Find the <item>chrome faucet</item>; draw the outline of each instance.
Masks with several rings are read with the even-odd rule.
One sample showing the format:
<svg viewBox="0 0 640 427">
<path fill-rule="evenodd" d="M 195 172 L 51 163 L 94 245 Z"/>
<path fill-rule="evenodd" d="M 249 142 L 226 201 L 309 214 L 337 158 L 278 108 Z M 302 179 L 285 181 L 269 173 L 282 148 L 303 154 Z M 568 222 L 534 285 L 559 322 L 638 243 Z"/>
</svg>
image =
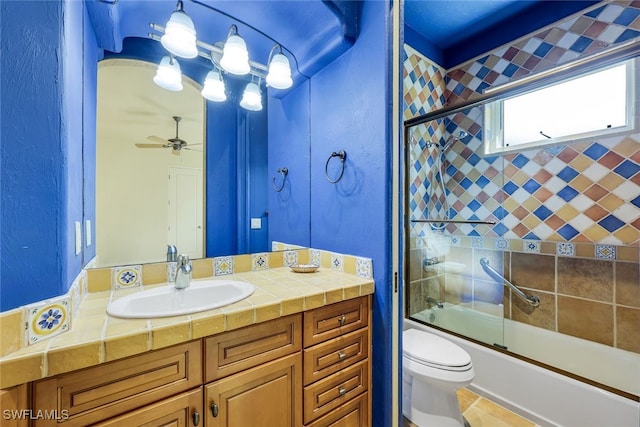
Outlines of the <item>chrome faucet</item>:
<svg viewBox="0 0 640 427">
<path fill-rule="evenodd" d="M 175 289 L 184 289 L 190 286 L 192 269 L 192 265 L 188 255 L 182 254 L 177 257 L 177 270 L 175 284 Z"/>
<path fill-rule="evenodd" d="M 444 307 L 444 306 L 443 302 L 429 296 L 428 295 L 425 299 L 427 303 L 431 306 L 434 305 L 438 308 L 443 309 Z"/>
</svg>

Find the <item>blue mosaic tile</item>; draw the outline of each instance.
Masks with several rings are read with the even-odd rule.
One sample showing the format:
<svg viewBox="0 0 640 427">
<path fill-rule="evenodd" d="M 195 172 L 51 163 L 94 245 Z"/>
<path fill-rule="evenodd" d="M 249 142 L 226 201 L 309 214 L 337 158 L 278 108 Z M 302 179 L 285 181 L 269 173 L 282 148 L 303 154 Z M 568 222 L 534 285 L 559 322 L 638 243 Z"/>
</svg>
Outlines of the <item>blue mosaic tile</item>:
<svg viewBox="0 0 640 427">
<path fill-rule="evenodd" d="M 482 158 L 475 153 L 472 153 L 467 160 L 472 166 L 476 166 L 477 164 L 481 159 Z M 480 178 L 485 178 L 486 180 L 486 177 L 482 177 Z"/>
<path fill-rule="evenodd" d="M 449 165 L 445 170 L 447 175 L 452 176 L 458 171 L 456 167 L 452 165 Z"/>
<path fill-rule="evenodd" d="M 568 186 L 566 186 L 556 194 L 564 200 L 568 202 L 574 198 L 579 194 L 576 190 Z"/>
<path fill-rule="evenodd" d="M 484 176 L 480 176 L 476 181 L 476 183 L 479 187 L 484 188 L 489 184 L 492 182 L 487 178 Z"/>
<path fill-rule="evenodd" d="M 485 82 L 481 82 L 476 89 L 477 92 L 480 93 L 484 93 L 485 90 L 491 86 L 491 85 Z"/>
<path fill-rule="evenodd" d="M 510 213 L 506 210 L 501 206 L 497 207 L 492 213 L 497 219 L 501 220 L 505 218 L 505 217 Z"/>
<path fill-rule="evenodd" d="M 593 18 L 597 18 L 597 17 L 606 7 L 606 5 L 603 6 L 598 8 L 597 8 L 585 14 L 585 16 Z"/>
<path fill-rule="evenodd" d="M 640 32 L 634 30 L 628 29 L 627 29 L 616 39 L 614 43 L 620 43 L 640 36 Z"/>
<path fill-rule="evenodd" d="M 508 195 L 512 195 L 515 191 L 517 191 L 519 187 L 514 183 L 512 181 L 508 181 L 503 187 L 503 189 Z"/>
<path fill-rule="evenodd" d="M 640 170 L 640 166 L 634 162 L 629 160 L 626 160 L 613 170 L 613 171 L 622 176 L 627 179 L 628 179 L 634 175 Z"/>
<path fill-rule="evenodd" d="M 598 224 L 610 232 L 614 232 L 615 231 L 624 225 L 625 223 L 612 214 L 611 214 L 599 221 Z"/>
<path fill-rule="evenodd" d="M 482 204 L 476 200 L 473 200 L 466 206 L 470 209 L 475 212 L 476 211 L 483 206 L 482 205 Z"/>
<path fill-rule="evenodd" d="M 522 187 L 523 188 L 530 194 L 532 194 L 538 190 L 541 186 L 538 182 L 533 179 L 529 179 Z"/>
<path fill-rule="evenodd" d="M 418 161 L 417 160 L 414 164 L 414 169 L 417 173 L 418 172 L 422 169 L 422 164 Z"/>
<path fill-rule="evenodd" d="M 482 78 L 483 79 L 491 70 L 485 66 L 484 66 L 476 73 L 476 77 Z"/>
<path fill-rule="evenodd" d="M 545 206 L 543 205 L 539 207 L 532 213 L 541 220 L 544 220 L 554 213 Z"/>
<path fill-rule="evenodd" d="M 627 8 L 622 11 L 622 13 L 614 20 L 614 24 L 625 26 L 629 26 L 640 14 L 640 10 L 635 9 L 631 8 Z"/>
<path fill-rule="evenodd" d="M 577 176 L 580 174 L 574 169 L 569 166 L 567 166 L 556 175 L 563 180 L 568 183 L 572 180 Z"/>
<path fill-rule="evenodd" d="M 587 149 L 583 152 L 583 154 L 594 160 L 598 160 L 600 158 L 609 151 L 607 148 L 598 143 L 594 143 Z"/>
<path fill-rule="evenodd" d="M 631 203 L 637 207 L 640 208 L 640 196 L 636 197 L 635 199 L 631 200 Z"/>
<path fill-rule="evenodd" d="M 576 52 L 580 52 L 580 53 L 587 49 L 591 44 L 593 41 L 593 39 L 584 36 L 580 36 L 569 49 Z"/>
<path fill-rule="evenodd" d="M 460 96 L 464 90 L 465 88 L 466 87 L 462 84 L 460 83 L 458 84 L 457 84 L 453 91 L 457 96 Z"/>
<path fill-rule="evenodd" d="M 460 183 L 460 187 L 461 186 L 466 190 L 473 184 L 472 181 L 465 177 Z"/>
<path fill-rule="evenodd" d="M 575 228 L 568 224 L 566 224 L 556 231 L 558 232 L 557 233 L 562 236 L 565 240 L 570 240 L 575 237 L 579 233 Z"/>
<path fill-rule="evenodd" d="M 547 55 L 547 54 L 553 47 L 554 46 L 550 44 L 543 41 L 533 53 L 535 55 L 541 58 L 542 58 Z"/>
<path fill-rule="evenodd" d="M 540 240 L 540 239 L 535 233 L 531 232 L 524 236 L 524 239 L 535 240 Z"/>
<path fill-rule="evenodd" d="M 526 165 L 529 161 L 529 159 L 525 156 L 521 154 L 518 154 L 511 162 L 513 165 L 520 169 Z"/>
<path fill-rule="evenodd" d="M 497 160 L 499 159 L 499 156 L 488 156 L 483 159 L 487 162 L 487 163 L 492 164 Z M 479 137 L 480 139 L 482 138 L 480 137 Z"/>
<path fill-rule="evenodd" d="M 501 73 L 509 77 L 512 77 L 518 69 L 519 68 L 516 64 L 510 63 Z"/>
<path fill-rule="evenodd" d="M 510 230 L 507 227 L 501 223 L 499 223 L 493 227 L 493 231 L 499 236 L 502 236 Z"/>
</svg>

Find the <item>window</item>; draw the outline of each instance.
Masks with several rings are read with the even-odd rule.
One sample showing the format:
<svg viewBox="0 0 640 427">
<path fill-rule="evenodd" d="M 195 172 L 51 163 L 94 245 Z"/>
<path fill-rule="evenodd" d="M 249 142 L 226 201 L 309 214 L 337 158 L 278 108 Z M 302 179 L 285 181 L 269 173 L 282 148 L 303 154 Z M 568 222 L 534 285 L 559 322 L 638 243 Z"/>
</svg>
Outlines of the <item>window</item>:
<svg viewBox="0 0 640 427">
<path fill-rule="evenodd" d="M 490 153 L 511 151 L 550 144 L 563 143 L 591 138 L 628 132 L 635 129 L 634 117 L 635 109 L 633 59 L 606 68 L 577 76 L 521 94 L 489 103 L 485 111 L 485 152 Z"/>
</svg>

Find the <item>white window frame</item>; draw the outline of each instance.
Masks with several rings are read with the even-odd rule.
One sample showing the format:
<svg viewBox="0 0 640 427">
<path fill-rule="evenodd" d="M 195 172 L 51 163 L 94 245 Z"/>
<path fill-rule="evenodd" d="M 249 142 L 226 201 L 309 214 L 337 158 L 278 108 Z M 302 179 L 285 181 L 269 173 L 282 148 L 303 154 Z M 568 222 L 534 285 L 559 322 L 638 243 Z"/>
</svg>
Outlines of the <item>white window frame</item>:
<svg viewBox="0 0 640 427">
<path fill-rule="evenodd" d="M 484 116 L 484 129 L 483 134 L 485 154 L 496 154 L 521 151 L 533 148 L 591 140 L 600 137 L 608 137 L 635 132 L 638 127 L 636 115 L 636 104 L 639 98 L 636 92 L 636 79 L 637 59 L 630 59 L 621 61 L 587 72 L 577 73 L 559 81 L 540 86 L 535 91 L 562 84 L 568 81 L 602 71 L 625 64 L 627 85 L 626 86 L 626 125 L 586 132 L 555 137 L 541 136 L 539 140 L 532 141 L 511 146 L 504 146 L 503 104 L 506 99 L 518 97 L 533 92 L 520 93 L 511 97 L 490 102 L 485 105 Z M 490 90 L 500 89 L 497 87 Z"/>
</svg>

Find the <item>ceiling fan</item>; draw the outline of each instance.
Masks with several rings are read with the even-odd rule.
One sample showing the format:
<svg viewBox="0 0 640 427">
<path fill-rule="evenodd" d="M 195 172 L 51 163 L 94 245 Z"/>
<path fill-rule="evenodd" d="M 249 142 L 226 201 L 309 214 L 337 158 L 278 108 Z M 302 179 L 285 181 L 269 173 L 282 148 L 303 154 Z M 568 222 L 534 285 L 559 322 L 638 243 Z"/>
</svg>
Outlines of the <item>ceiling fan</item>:
<svg viewBox="0 0 640 427">
<path fill-rule="evenodd" d="M 203 145 L 201 144 L 189 144 L 189 147 L 187 147 L 187 142 L 180 138 L 179 137 L 179 123 L 181 120 L 181 116 L 173 116 L 173 118 L 176 123 L 176 134 L 174 138 L 166 139 L 156 136 L 148 136 L 147 139 L 158 142 L 154 144 L 144 143 L 135 143 L 136 147 L 141 148 L 172 148 L 172 154 L 178 155 L 181 150 L 200 151 L 189 148 L 195 145 Z"/>
</svg>

